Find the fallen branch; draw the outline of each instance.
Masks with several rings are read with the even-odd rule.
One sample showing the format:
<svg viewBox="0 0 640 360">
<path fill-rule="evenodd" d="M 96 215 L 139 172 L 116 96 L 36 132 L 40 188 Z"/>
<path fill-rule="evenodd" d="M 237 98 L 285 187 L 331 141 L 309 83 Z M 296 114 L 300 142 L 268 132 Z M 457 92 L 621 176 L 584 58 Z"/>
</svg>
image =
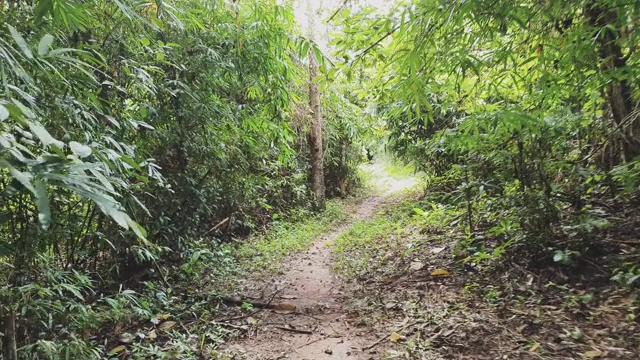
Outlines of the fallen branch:
<svg viewBox="0 0 640 360">
<path fill-rule="evenodd" d="M 328 338 L 329 337 L 320 337 L 320 338 L 313 340 L 309 341 L 306 343 L 302 345 L 295 348 L 292 347 L 287 350 L 283 352 L 279 355 L 278 359 L 282 358 L 288 354 L 296 350 L 307 346 L 324 340 Z"/>
<path fill-rule="evenodd" d="M 226 297 L 221 298 L 224 302 L 228 302 L 237 305 L 241 305 L 245 303 L 249 303 L 249 304 L 258 309 L 250 313 L 238 316 L 216 320 L 216 322 L 226 322 L 236 320 L 244 319 L 250 317 L 267 308 L 271 308 L 275 307 L 271 303 L 279 292 L 279 290 L 276 290 L 267 303 L 252 302 L 246 300 L 244 301 Z"/>
<path fill-rule="evenodd" d="M 215 322 L 216 324 L 221 326 L 230 328 L 238 330 L 246 331 L 248 330 L 247 326 L 236 325 L 234 324 L 223 322 Z"/>
<path fill-rule="evenodd" d="M 230 220 L 230 217 L 227 217 L 219 223 L 207 231 L 204 235 L 205 236 L 206 236 L 213 232 L 219 228 L 223 225 Z"/>
<path fill-rule="evenodd" d="M 385 336 L 380 338 L 376 341 L 370 345 L 362 348 L 362 351 L 365 351 L 370 349 L 378 345 L 384 341 L 385 340 L 389 338 L 389 335 L 385 335 Z"/>
<path fill-rule="evenodd" d="M 289 327 L 283 326 L 276 326 L 276 328 L 282 330 L 296 333 L 305 334 L 313 334 L 313 331 L 307 330 L 297 329 Z"/>
</svg>

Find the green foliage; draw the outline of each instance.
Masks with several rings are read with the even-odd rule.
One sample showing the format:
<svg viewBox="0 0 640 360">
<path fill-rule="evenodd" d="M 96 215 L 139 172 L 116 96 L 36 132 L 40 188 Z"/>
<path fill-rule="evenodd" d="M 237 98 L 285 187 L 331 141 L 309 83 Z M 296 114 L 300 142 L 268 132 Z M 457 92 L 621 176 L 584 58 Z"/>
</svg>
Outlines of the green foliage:
<svg viewBox="0 0 640 360">
<path fill-rule="evenodd" d="M 624 263 L 623 266 L 615 270 L 611 280 L 621 285 L 630 286 L 634 286 L 639 278 L 640 280 L 640 269 L 635 265 L 631 263 Z"/>
<path fill-rule="evenodd" d="M 308 245 L 321 230 L 345 217 L 334 203 L 318 223 L 310 221 L 296 230 L 278 221 L 273 225 L 283 239 L 277 247 L 258 240 L 255 250 L 231 248 L 228 241 L 266 227 L 278 214 L 290 220 L 299 210 L 304 217 L 311 198 L 307 185 L 308 157 L 305 132 L 294 112 L 305 96 L 301 86 L 308 77 L 298 48 L 301 43 L 315 52 L 327 72 L 329 67 L 316 44 L 298 40 L 291 4 L 257 0 L 244 2 L 190 0 L 141 2 L 135 0 L 85 1 L 40 0 L 0 2 L 0 228 L 0 313 L 15 318 L 19 358 L 102 358 L 116 347 L 109 326 L 121 329 L 137 321 L 150 321 L 158 311 L 178 312 L 180 300 L 193 301 L 193 311 L 206 313 L 204 304 L 217 292 L 207 287 L 215 279 L 224 279 L 238 270 L 237 258 L 265 253 L 262 264 Z M 356 121 L 362 114 L 359 103 L 345 97 L 347 88 L 325 99 L 328 120 L 326 150 L 330 195 L 345 195 L 357 182 L 355 167 L 360 160 L 360 136 L 367 126 Z M 124 346 L 132 358 L 206 358 L 222 339 L 221 329 L 202 330 L 202 339 L 169 335 L 163 349 L 147 338 Z M 209 291 L 198 292 L 180 285 L 185 282 Z"/>
<path fill-rule="evenodd" d="M 334 200 L 329 200 L 326 205 L 326 209 L 321 213 L 310 217 L 308 211 L 302 211 L 294 217 L 288 220 L 282 221 L 277 220 L 272 223 L 270 228 L 264 236 L 260 236 L 247 242 L 234 251 L 239 261 L 248 271 L 255 270 L 276 268 L 279 260 L 288 255 L 307 248 L 323 233 L 332 227 L 344 221 L 347 217 L 347 210 L 341 202 Z"/>
<path fill-rule="evenodd" d="M 602 239 L 623 220 L 616 214 L 626 207 L 635 208 L 628 200 L 638 195 L 637 160 L 640 150 L 636 135 L 640 122 L 637 115 L 639 60 L 637 49 L 640 33 L 633 30 L 640 14 L 638 4 L 615 0 L 588 0 L 572 2 L 450 1 L 416 0 L 396 5 L 386 14 L 366 8 L 345 13 L 340 21 L 344 34 L 333 39 L 334 46 L 348 55 L 340 70 L 357 78 L 362 73 L 370 74 L 371 80 L 362 82 L 361 94 L 373 94 L 379 112 L 387 121 L 391 150 L 427 174 L 429 201 L 455 207 L 465 213 L 450 223 L 463 229 L 467 237 L 460 245 L 458 253 L 462 259 L 524 258 L 569 263 L 573 252 L 596 254 L 602 250 Z"/>
<path fill-rule="evenodd" d="M 358 221 L 336 239 L 332 247 L 332 251 L 336 259 L 335 268 L 339 273 L 346 277 L 367 281 L 380 275 L 386 266 L 405 263 L 411 258 L 411 254 L 420 246 L 420 239 L 411 238 L 410 233 L 407 229 L 414 224 L 416 219 L 411 216 L 416 203 L 404 202 L 392 206 L 383 213 L 369 219 Z"/>
</svg>

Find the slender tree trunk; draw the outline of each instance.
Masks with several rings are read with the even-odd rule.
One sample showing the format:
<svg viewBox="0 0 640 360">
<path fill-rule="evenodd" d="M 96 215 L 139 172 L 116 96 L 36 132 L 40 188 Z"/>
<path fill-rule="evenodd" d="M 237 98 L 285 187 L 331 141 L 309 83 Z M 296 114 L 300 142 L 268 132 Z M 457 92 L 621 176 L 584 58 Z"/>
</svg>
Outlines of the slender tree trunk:
<svg viewBox="0 0 640 360">
<path fill-rule="evenodd" d="M 315 198 L 314 206 L 316 210 L 323 210 L 325 207 L 325 189 L 324 166 L 323 141 L 322 133 L 323 129 L 323 122 L 320 103 L 320 95 L 317 82 L 315 79 L 318 75 L 318 60 L 315 56 L 315 52 L 313 46 L 311 46 L 308 53 L 309 65 L 309 98 L 311 114 L 311 123 L 309 127 L 308 142 L 310 147 L 311 165 L 311 188 Z M 316 32 L 315 15 L 313 9 L 312 0 L 307 1 L 308 32 L 310 42 L 314 45 Z"/>
<path fill-rule="evenodd" d="M 618 79 L 612 78 L 606 88 L 606 99 L 612 115 L 612 126 L 615 131 L 612 135 L 618 156 L 609 156 L 607 167 L 630 160 L 640 154 L 640 141 L 637 137 L 640 127 L 640 123 L 637 118 L 633 118 L 633 102 L 631 86 L 626 78 Z M 616 10 L 606 9 L 592 3 L 586 10 L 589 17 L 589 24 L 602 32 L 599 36 L 600 46 L 600 58 L 602 62 L 602 71 L 606 74 L 613 74 L 627 67 L 627 62 L 620 45 L 617 41 L 619 37 L 619 31 L 614 30 L 619 15 Z"/>
<path fill-rule="evenodd" d="M 316 209 L 321 210 L 325 208 L 325 189 L 324 176 L 323 141 L 322 136 L 323 122 L 320 105 L 320 96 L 317 83 L 315 79 L 318 74 L 318 64 L 313 48 L 309 50 L 309 73 L 310 77 L 309 88 L 309 93 L 311 113 L 311 125 L 309 131 L 308 138 L 310 147 L 311 159 L 311 185 L 315 198 L 315 205 Z"/>
<path fill-rule="evenodd" d="M 2 317 L 3 326 L 2 327 L 2 331 L 4 335 L 2 339 L 3 359 L 8 360 L 17 360 L 17 352 L 16 329 L 15 319 L 16 319 L 15 311 L 10 308 L 10 303 L 5 306 L 0 305 L 0 313 Z"/>
<path fill-rule="evenodd" d="M 340 147 L 341 151 L 339 171 L 338 175 L 339 179 L 340 196 L 344 198 L 347 194 L 348 190 L 348 168 L 347 161 L 348 153 L 349 141 L 345 135 L 340 142 L 341 146 Z"/>
</svg>

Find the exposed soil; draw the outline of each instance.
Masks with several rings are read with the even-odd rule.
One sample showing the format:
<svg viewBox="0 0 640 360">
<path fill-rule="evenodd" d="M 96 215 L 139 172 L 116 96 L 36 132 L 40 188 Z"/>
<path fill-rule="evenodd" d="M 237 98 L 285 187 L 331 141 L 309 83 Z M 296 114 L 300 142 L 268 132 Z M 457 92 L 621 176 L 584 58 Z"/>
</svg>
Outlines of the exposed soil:
<svg viewBox="0 0 640 360">
<path fill-rule="evenodd" d="M 275 309 L 261 310 L 243 320 L 251 326 L 251 330 L 233 341 L 227 350 L 231 358 L 256 360 L 279 359 L 319 360 L 328 359 L 344 359 L 357 360 L 372 359 L 372 355 L 361 349 L 372 340 L 371 329 L 357 325 L 357 320 L 347 312 L 343 303 L 343 284 L 335 278 L 331 265 L 330 244 L 355 221 L 371 217 L 380 209 L 385 202 L 383 196 L 371 196 L 359 204 L 348 221 L 318 239 L 311 248 L 282 264 L 280 275 L 267 279 L 260 277 L 243 281 L 239 293 L 250 294 L 262 301 L 271 301 L 270 306 L 275 305 Z"/>
<path fill-rule="evenodd" d="M 508 264 L 510 270 L 506 272 L 486 272 L 476 266 L 464 265 L 453 258 L 453 252 L 461 236 L 451 229 L 431 230 L 415 226 L 408 226 L 399 231 L 394 230 L 383 237 L 374 245 L 378 252 L 372 255 L 373 262 L 367 277 L 351 279 L 345 287 L 345 303 L 350 313 L 355 313 L 374 329 L 374 337 L 381 340 L 368 350 L 379 350 L 374 359 L 633 359 L 640 358 L 640 339 L 638 322 L 634 320 L 636 292 L 610 285 L 602 285 L 589 291 L 581 290 L 579 284 L 556 284 L 538 274 L 515 263 Z M 448 276 L 433 276 L 438 269 L 446 269 Z M 398 213 L 408 209 L 390 209 L 388 213 Z M 408 245 L 416 250 L 405 256 Z"/>
<path fill-rule="evenodd" d="M 534 271 L 514 262 L 505 263 L 509 271 L 490 271 L 472 264 L 465 265 L 454 259 L 455 249 L 464 235 L 449 227 L 424 227 L 402 222 L 372 242 L 367 274 L 337 277 L 332 268 L 332 256 L 329 245 L 357 221 L 380 216 L 396 216 L 413 210 L 410 204 L 394 206 L 400 198 L 392 198 L 387 195 L 403 185 L 385 178 L 386 196 L 372 196 L 355 205 L 349 220 L 319 238 L 312 247 L 281 264 L 278 274 L 258 274 L 239 283 L 237 293 L 265 307 L 229 320 L 230 328 L 241 329 L 226 347 L 225 359 L 273 360 L 280 359 L 303 360 L 446 359 L 631 359 L 640 357 L 640 339 L 636 308 L 637 291 L 617 287 L 608 282 L 591 289 L 569 279 L 562 282 L 552 276 Z M 360 259 L 356 253 L 340 254 L 352 260 Z M 549 267 L 562 274 L 562 267 Z"/>
</svg>

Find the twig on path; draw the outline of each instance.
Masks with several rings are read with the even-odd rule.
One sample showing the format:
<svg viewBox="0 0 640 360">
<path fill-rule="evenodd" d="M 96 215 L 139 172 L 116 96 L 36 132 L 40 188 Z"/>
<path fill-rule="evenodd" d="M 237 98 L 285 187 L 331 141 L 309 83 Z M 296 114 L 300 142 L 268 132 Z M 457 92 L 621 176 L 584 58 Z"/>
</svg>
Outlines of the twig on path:
<svg viewBox="0 0 640 360">
<path fill-rule="evenodd" d="M 300 315 L 309 317 L 317 321 L 318 322 L 322 322 L 322 319 L 319 318 L 315 316 L 308 314 L 304 314 L 306 313 L 298 312 L 300 313 L 296 313 L 296 315 Z"/>
<path fill-rule="evenodd" d="M 386 335 L 380 338 L 370 345 L 362 348 L 363 351 L 368 350 L 378 345 L 384 341 L 384 340 L 389 339 L 389 335 Z M 396 331 L 395 332 L 399 333 L 417 324 L 427 322 L 423 320 L 419 320 L 408 324 L 404 326 L 400 329 Z"/>
<path fill-rule="evenodd" d="M 246 331 L 248 330 L 247 326 L 243 325 L 237 325 L 229 323 L 223 322 L 215 322 L 216 324 L 221 326 L 230 328 L 238 330 Z"/>
<path fill-rule="evenodd" d="M 332 336 L 330 337 L 343 337 L 343 335 L 334 328 L 330 322 L 328 324 L 331 329 L 336 334 Z"/>
<path fill-rule="evenodd" d="M 370 345 L 362 348 L 361 350 L 363 351 L 368 350 L 378 345 L 384 341 L 385 340 L 389 338 L 389 336 L 388 335 L 384 335 L 386 336 L 380 338 Z"/>
<path fill-rule="evenodd" d="M 444 333 L 445 333 L 444 329 L 441 329 L 441 330 L 433 335 L 428 339 L 424 342 L 426 343 L 433 342 L 438 338 Z M 448 336 L 452 334 L 461 324 L 462 323 L 458 323 L 451 329 L 446 332 L 446 336 Z"/>
<path fill-rule="evenodd" d="M 280 291 L 281 290 L 276 290 L 267 303 L 263 304 L 264 303 L 256 303 L 261 305 L 263 306 L 258 306 L 256 310 L 248 314 L 245 314 L 238 316 L 216 320 L 213 321 L 218 322 L 226 322 L 236 320 L 244 319 L 252 316 L 265 309 L 270 307 L 272 302 L 276 296 Z M 252 302 L 247 302 L 250 303 Z"/>
<path fill-rule="evenodd" d="M 296 333 L 305 334 L 313 334 L 313 331 L 308 330 L 298 329 L 290 327 L 282 326 L 276 326 L 276 328 L 282 330 Z"/>
</svg>

